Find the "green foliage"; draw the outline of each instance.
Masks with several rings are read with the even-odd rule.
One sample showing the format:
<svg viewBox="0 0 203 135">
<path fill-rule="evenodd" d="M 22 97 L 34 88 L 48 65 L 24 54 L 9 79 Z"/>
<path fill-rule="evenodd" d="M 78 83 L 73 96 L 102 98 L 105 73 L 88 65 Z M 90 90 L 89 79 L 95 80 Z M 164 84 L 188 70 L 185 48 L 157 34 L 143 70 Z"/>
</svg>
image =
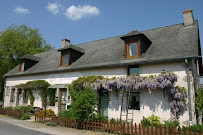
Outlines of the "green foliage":
<svg viewBox="0 0 203 135">
<path fill-rule="evenodd" d="M 198 131 L 203 132 L 203 125 L 193 125 L 189 127 L 185 127 L 187 132 L 189 129 L 190 127 L 192 132 L 193 131 L 197 130 L 195 131 L 199 133 L 200 132 Z"/>
<path fill-rule="evenodd" d="M 99 120 L 106 121 L 107 123 L 108 119 L 106 116 L 99 114 L 94 115 L 96 114 L 94 114 L 92 118 L 89 120 Z"/>
<path fill-rule="evenodd" d="M 55 122 L 46 122 L 46 125 L 49 126 L 55 127 L 59 125 Z"/>
<path fill-rule="evenodd" d="M 165 124 L 167 129 L 169 129 L 170 126 L 170 128 L 177 127 L 180 125 L 180 122 L 176 120 L 172 121 L 166 120 L 168 121 L 164 121 L 164 125 Z"/>
<path fill-rule="evenodd" d="M 159 126 L 161 124 L 160 119 L 161 118 L 152 114 L 148 119 L 149 119 L 150 123 L 150 125 L 155 125 Z"/>
<path fill-rule="evenodd" d="M 203 108 L 203 92 L 199 87 L 196 92 L 195 99 L 195 107 L 197 114 L 197 119 L 199 122 L 199 112 L 200 114 L 199 110 L 200 112 Z"/>
<path fill-rule="evenodd" d="M 17 110 L 18 110 L 23 114 L 30 113 L 33 108 L 34 107 L 27 105 L 29 106 L 25 106 L 21 105 L 23 106 L 17 106 L 13 108 Z"/>
<path fill-rule="evenodd" d="M 70 88 L 75 90 L 79 90 L 83 89 L 82 85 L 83 87 L 83 83 L 87 83 L 85 82 L 89 83 L 89 84 L 94 82 L 98 79 L 100 79 L 100 80 L 104 78 L 105 77 L 99 76 L 90 76 L 86 77 L 80 77 L 76 80 L 72 82 L 72 86 L 70 86 Z"/>
<path fill-rule="evenodd" d="M 45 111 L 48 104 L 48 100 L 49 94 L 52 94 L 51 89 L 49 89 L 47 88 L 51 85 L 49 83 L 44 80 L 36 80 L 34 81 L 30 81 L 25 84 L 16 85 L 15 87 L 29 91 L 28 92 L 28 93 L 31 105 L 33 106 L 35 98 L 33 95 L 32 90 L 40 90 L 40 95 L 42 102 L 43 106 L 45 109 Z"/>
<path fill-rule="evenodd" d="M 149 118 L 142 117 L 144 118 L 141 120 L 141 124 L 146 126 L 149 125 L 150 125 L 150 121 Z"/>
<path fill-rule="evenodd" d="M 67 118 L 67 119 L 71 118 L 71 114 L 70 111 L 66 110 L 67 111 L 61 111 L 58 116 L 60 117 Z"/>
<path fill-rule="evenodd" d="M 46 109 L 46 117 L 49 117 L 56 116 L 53 110 L 52 109 L 48 109 L 47 111 Z M 38 117 L 42 117 L 45 116 L 45 110 L 41 110 L 41 111 L 37 113 Z"/>
<path fill-rule="evenodd" d="M 25 114 L 19 119 L 24 120 L 26 120 L 30 119 L 30 115 L 26 114 Z"/>
<path fill-rule="evenodd" d="M 87 87 L 83 90 L 78 91 L 74 90 L 71 90 L 70 95 L 71 93 L 71 97 L 75 96 L 74 100 L 72 100 L 72 107 L 70 108 L 70 112 L 73 119 L 84 121 L 84 120 L 88 120 L 95 110 L 96 104 L 97 106 L 97 101 L 98 97 L 96 93 L 91 89 L 93 88 Z"/>
<path fill-rule="evenodd" d="M 25 25 L 10 25 L 5 31 L 1 31 L 0 34 L 0 76 L 4 76 L 3 75 L 19 64 L 19 58 L 23 57 L 26 54 L 34 54 L 46 51 L 52 50 L 52 48 L 50 44 L 46 43 L 45 39 L 43 38 L 38 29 L 32 29 Z M 0 99 L 1 101 L 3 88 L 4 83 L 4 79 L 1 77 L 0 78 Z"/>
</svg>

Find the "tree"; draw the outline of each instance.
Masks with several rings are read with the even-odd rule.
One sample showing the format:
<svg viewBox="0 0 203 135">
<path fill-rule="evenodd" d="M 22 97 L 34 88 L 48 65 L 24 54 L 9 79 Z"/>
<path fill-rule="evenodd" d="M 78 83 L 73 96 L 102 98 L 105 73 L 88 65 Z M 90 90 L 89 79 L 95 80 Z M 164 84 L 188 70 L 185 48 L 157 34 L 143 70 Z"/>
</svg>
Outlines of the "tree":
<svg viewBox="0 0 203 135">
<path fill-rule="evenodd" d="M 11 25 L 4 31 L 0 32 L 0 79 L 0 100 L 2 99 L 2 95 L 3 91 L 4 80 L 2 77 L 3 75 L 19 64 L 19 58 L 20 58 L 26 54 L 34 54 L 46 51 L 52 50 L 52 46 L 45 41 L 45 40 L 40 33 L 38 29 L 29 28 L 28 26 L 24 25 Z"/>
</svg>

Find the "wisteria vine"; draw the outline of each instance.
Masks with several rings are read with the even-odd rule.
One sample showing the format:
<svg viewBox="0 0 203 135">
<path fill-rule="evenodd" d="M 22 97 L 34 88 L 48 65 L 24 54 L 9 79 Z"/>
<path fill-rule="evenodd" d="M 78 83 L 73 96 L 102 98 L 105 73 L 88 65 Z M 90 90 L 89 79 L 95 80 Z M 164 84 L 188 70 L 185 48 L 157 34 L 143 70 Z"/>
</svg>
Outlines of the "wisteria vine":
<svg viewBox="0 0 203 135">
<path fill-rule="evenodd" d="M 131 76 L 119 77 L 110 79 L 108 78 L 98 79 L 94 82 L 93 83 L 89 83 L 87 82 L 83 83 L 83 87 L 91 86 L 93 89 L 94 90 L 96 91 L 103 88 L 104 89 L 110 90 L 115 89 L 125 91 L 134 90 L 138 91 L 139 90 L 145 89 L 147 88 L 150 92 L 153 90 L 159 89 L 163 89 L 167 90 L 168 99 L 170 103 L 170 107 L 172 111 L 177 117 L 178 120 L 178 118 L 177 113 L 181 113 L 180 112 L 185 110 L 186 108 L 186 90 L 184 87 L 174 86 L 177 81 L 177 77 L 174 73 L 170 72 L 166 72 L 158 75 L 159 76 L 152 75 L 148 77 L 136 76 Z"/>
</svg>

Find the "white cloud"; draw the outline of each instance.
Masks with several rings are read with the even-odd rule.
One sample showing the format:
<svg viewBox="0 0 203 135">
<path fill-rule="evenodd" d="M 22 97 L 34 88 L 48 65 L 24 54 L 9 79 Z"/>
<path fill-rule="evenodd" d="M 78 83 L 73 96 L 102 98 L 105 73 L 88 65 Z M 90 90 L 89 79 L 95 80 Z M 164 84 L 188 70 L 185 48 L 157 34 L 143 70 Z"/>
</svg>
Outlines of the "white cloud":
<svg viewBox="0 0 203 135">
<path fill-rule="evenodd" d="M 63 5 L 55 3 L 48 3 L 47 8 L 49 11 L 53 13 L 53 15 L 57 15 L 60 11 L 61 10 L 63 10 Z"/>
<path fill-rule="evenodd" d="M 18 8 L 14 9 L 15 12 L 21 14 L 27 14 L 31 12 L 27 9 L 22 7 L 16 7 Z"/>
<path fill-rule="evenodd" d="M 66 9 L 65 16 L 67 16 L 69 19 L 74 20 L 78 20 L 86 17 L 97 16 L 98 16 L 100 12 L 99 9 L 94 6 L 87 5 L 80 7 L 82 6 L 77 6 L 77 7 L 73 5 L 71 6 L 70 7 Z"/>
</svg>

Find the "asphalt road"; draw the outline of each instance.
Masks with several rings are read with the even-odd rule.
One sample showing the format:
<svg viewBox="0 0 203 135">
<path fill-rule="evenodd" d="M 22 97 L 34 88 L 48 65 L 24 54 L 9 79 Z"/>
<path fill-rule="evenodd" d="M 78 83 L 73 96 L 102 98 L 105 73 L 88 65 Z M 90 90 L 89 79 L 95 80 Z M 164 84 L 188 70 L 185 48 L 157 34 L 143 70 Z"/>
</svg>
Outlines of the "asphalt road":
<svg viewBox="0 0 203 135">
<path fill-rule="evenodd" d="M 21 127 L 10 124 L 9 123 L 0 121 L 0 135 L 51 135 L 49 134 L 33 130 L 28 129 Z"/>
</svg>

